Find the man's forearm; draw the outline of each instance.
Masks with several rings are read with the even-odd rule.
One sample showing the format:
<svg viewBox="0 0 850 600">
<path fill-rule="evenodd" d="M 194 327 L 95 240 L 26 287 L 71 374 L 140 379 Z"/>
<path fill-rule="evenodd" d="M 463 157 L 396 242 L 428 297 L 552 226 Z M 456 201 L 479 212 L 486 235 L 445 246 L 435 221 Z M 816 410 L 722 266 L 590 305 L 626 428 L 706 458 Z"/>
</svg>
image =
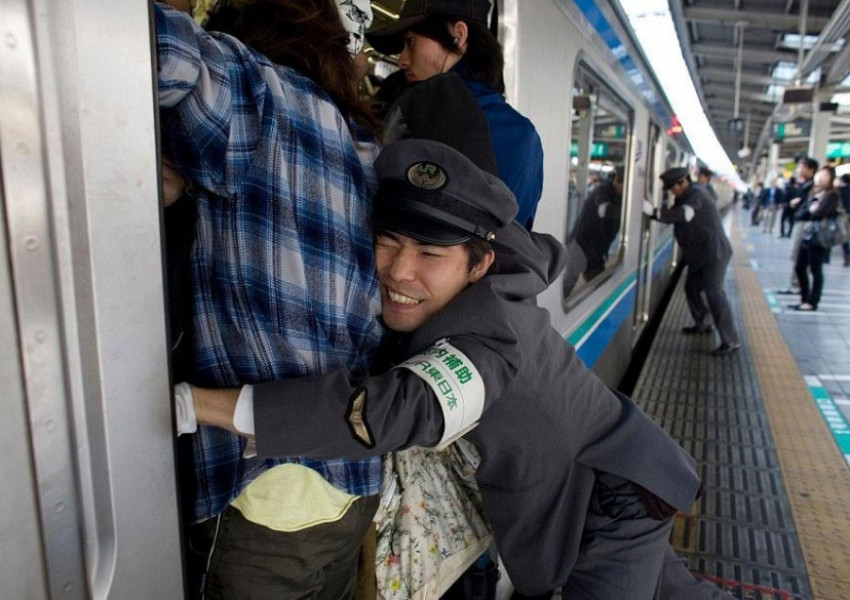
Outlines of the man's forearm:
<svg viewBox="0 0 850 600">
<path fill-rule="evenodd" d="M 192 393 L 195 411 L 198 424 L 216 426 L 237 433 L 242 433 L 235 428 L 233 421 L 234 412 L 239 394 L 239 389 L 206 389 L 192 386 Z"/>
</svg>

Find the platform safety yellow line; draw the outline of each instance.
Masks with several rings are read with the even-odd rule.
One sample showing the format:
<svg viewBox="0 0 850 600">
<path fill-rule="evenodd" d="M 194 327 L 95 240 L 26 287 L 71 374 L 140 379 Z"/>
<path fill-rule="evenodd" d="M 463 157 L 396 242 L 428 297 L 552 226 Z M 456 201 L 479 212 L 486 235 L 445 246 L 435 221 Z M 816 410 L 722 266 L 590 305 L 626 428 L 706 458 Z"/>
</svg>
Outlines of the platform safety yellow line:
<svg viewBox="0 0 850 600">
<path fill-rule="evenodd" d="M 850 470 L 814 402 L 807 385 L 770 309 L 744 247 L 737 221 L 733 219 L 734 268 L 740 293 L 746 331 L 768 418 L 773 433 L 784 482 L 815 600 L 845 600 L 850 598 Z"/>
</svg>

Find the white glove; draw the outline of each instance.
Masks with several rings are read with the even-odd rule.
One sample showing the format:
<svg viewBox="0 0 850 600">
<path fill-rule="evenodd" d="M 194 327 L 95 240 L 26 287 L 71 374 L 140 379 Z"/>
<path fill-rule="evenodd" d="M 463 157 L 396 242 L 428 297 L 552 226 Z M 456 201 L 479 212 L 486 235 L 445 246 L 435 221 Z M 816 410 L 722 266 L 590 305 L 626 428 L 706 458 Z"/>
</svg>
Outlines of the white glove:
<svg viewBox="0 0 850 600">
<path fill-rule="evenodd" d="M 195 413 L 191 388 L 188 383 L 183 382 L 176 385 L 174 389 L 174 393 L 175 401 L 174 405 L 177 431 L 178 436 L 188 433 L 193 433 L 197 431 L 197 422 Z"/>
<path fill-rule="evenodd" d="M 643 202 L 642 209 L 643 213 L 648 217 L 653 218 L 655 217 L 655 209 L 649 201 L 645 200 Z"/>
</svg>

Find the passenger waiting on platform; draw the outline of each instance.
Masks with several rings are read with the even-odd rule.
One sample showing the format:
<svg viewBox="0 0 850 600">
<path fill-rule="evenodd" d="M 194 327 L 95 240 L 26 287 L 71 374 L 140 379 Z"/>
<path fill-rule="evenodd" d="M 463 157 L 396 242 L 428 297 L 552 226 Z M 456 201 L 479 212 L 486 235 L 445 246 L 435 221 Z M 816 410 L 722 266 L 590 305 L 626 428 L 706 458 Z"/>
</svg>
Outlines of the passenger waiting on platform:
<svg viewBox="0 0 850 600">
<path fill-rule="evenodd" d="M 701 166 L 698 171 L 697 179 L 697 183 L 703 187 L 712 199 L 716 202 L 718 202 L 718 197 L 716 191 L 711 183 L 711 179 L 713 176 L 713 172 L 707 166 Z"/>
<path fill-rule="evenodd" d="M 519 208 L 516 220 L 530 231 L 532 227 L 543 187 L 543 147 L 533 123 L 508 104 L 504 96 L 505 90 L 503 75 L 504 58 L 501 46 L 486 24 L 491 3 L 487 0 L 430 0 L 405 2 L 397 21 L 387 26 L 367 33 L 367 40 L 378 51 L 387 54 L 399 54 L 399 68 L 404 71 L 408 82 L 422 81 L 441 73 L 452 71 L 459 74 L 475 97 L 487 119 L 496 156 L 500 177 L 516 196 Z"/>
<path fill-rule="evenodd" d="M 819 167 L 818 161 L 809 157 L 800 157 L 797 162 L 797 184 L 795 196 L 788 196 L 789 209 L 795 213 L 792 219 L 792 226 L 796 219 L 796 212 L 800 206 L 805 204 L 812 192 L 814 175 Z M 778 290 L 776 294 L 787 295 L 796 295 L 800 293 L 800 288 L 796 272 L 796 266 L 801 240 L 802 229 L 798 227 L 793 240 L 790 256 L 792 267 L 788 289 Z"/>
<path fill-rule="evenodd" d="M 772 234 L 780 204 L 784 203 L 784 191 L 780 188 L 778 178 L 771 179 L 770 186 L 762 190 L 759 200 L 759 204 L 762 208 L 762 214 L 761 218 L 762 226 L 762 232 Z"/>
<path fill-rule="evenodd" d="M 817 310 L 824 282 L 823 275 L 823 263 L 829 248 L 819 245 L 816 234 L 820 220 L 834 215 L 840 200 L 838 191 L 834 187 L 835 172 L 832 167 L 826 166 L 819 169 L 814 176 L 814 195 L 808 195 L 806 201 L 798 203 L 795 217 L 795 221 L 801 221 L 800 242 L 795 265 L 795 272 L 800 288 L 801 302 L 793 307 L 800 311 L 813 311 Z M 811 273 L 811 284 L 809 279 Z"/>
<path fill-rule="evenodd" d="M 717 207 L 700 186 L 693 185 L 685 167 L 669 169 L 660 175 L 664 189 L 674 196 L 673 206 L 669 208 L 654 208 L 648 201 L 644 201 L 644 213 L 651 218 L 674 225 L 674 235 L 681 248 L 688 271 L 685 284 L 685 290 L 688 306 L 695 324 L 683 328 L 684 334 L 709 334 L 714 328 L 708 321 L 709 313 L 720 336 L 721 344 L 711 352 L 715 356 L 723 356 L 736 352 L 740 347 L 732 312 L 724 288 L 725 274 L 732 255 L 731 245 L 724 231 Z M 708 304 L 702 299 L 704 294 Z"/>
<path fill-rule="evenodd" d="M 839 186 L 838 190 L 840 195 L 840 199 L 845 212 L 850 214 L 850 173 L 844 173 L 839 179 Z M 843 265 L 846 267 L 850 267 L 850 241 L 842 243 L 843 261 Z"/>
<path fill-rule="evenodd" d="M 586 367 L 551 324 L 547 311 L 536 306 L 535 299 L 564 269 L 564 248 L 553 236 L 530 233 L 513 221 L 517 205 L 507 186 L 446 145 L 426 140 L 403 140 L 386 146 L 376 163 L 380 181 L 374 210 L 375 250 L 382 295 L 384 321 L 391 330 L 383 374 L 360 378 L 341 368 L 325 375 L 227 390 L 192 389 L 193 398 L 184 397 L 178 431 L 192 430 L 193 419 L 255 437 L 259 456 L 270 457 L 306 453 L 319 457 L 365 457 L 415 445 L 446 446 L 462 436 L 481 453 L 476 478 L 500 555 L 519 597 L 549 597 L 552 590 L 563 585 L 562 597 L 624 598 L 646 600 L 656 597 L 662 569 L 678 569 L 679 584 L 696 593 L 688 598 L 725 597 L 716 587 L 698 584 L 680 561 L 672 560 L 668 538 L 676 509 L 688 512 L 701 487 L 691 457 L 629 399 L 612 391 Z M 666 572 L 665 582 L 678 580 Z"/>
<path fill-rule="evenodd" d="M 208 28 L 228 34 L 204 32 L 189 16 L 158 4 L 154 6 L 163 148 L 193 187 L 198 217 L 191 257 L 195 343 L 189 381 L 213 387 L 279 379 L 343 367 L 357 373 L 364 373 L 380 343 L 379 295 L 368 219 L 375 185 L 376 123 L 358 98 L 349 41 L 336 4 L 330 0 L 284 0 L 247 2 L 224 0 L 211 16 Z M 351 597 L 363 534 L 371 525 L 380 486 L 381 463 L 378 457 L 352 461 L 304 459 L 260 460 L 247 455 L 245 440 L 220 429 L 202 426 L 194 436 L 195 495 L 184 500 L 193 506 L 191 548 L 207 571 L 205 597 L 311 597 L 335 600 Z M 348 0 L 346 11 L 362 6 L 364 30 L 370 17 L 368 2 Z M 193 584 L 189 596 L 201 595 Z"/>
<path fill-rule="evenodd" d="M 790 238 L 793 228 L 794 221 L 793 217 L 795 209 L 790 206 L 790 200 L 798 196 L 799 194 L 796 177 L 792 176 L 788 180 L 784 189 L 784 202 L 782 206 L 782 211 L 780 219 L 780 237 L 785 237 Z"/>
<path fill-rule="evenodd" d="M 763 208 L 760 201 L 764 187 L 761 181 L 755 183 L 754 200 L 755 200 L 752 207 L 751 216 L 751 226 L 754 227 L 760 223 L 762 216 Z"/>
</svg>

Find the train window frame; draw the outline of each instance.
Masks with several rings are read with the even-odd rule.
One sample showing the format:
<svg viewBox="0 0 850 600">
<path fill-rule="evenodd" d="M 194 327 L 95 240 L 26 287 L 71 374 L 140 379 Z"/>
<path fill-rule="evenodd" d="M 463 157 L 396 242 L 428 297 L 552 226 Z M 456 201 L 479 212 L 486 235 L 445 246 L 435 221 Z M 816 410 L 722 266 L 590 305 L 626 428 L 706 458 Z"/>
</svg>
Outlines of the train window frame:
<svg viewBox="0 0 850 600">
<path fill-rule="evenodd" d="M 632 104 L 616 91 L 585 56 L 579 55 L 573 70 L 573 85 L 569 137 L 571 146 L 568 155 L 568 188 L 564 221 L 566 242 L 575 239 L 576 230 L 588 193 L 581 195 L 581 191 L 586 189 L 593 161 L 593 113 L 590 125 L 577 126 L 577 111 L 603 111 L 607 117 L 613 116 L 625 129 L 622 136 L 622 153 L 618 162 L 608 161 L 609 172 L 622 171 L 622 187 L 618 227 L 605 253 L 604 268 L 586 280 L 584 272 L 573 285 L 565 278 L 562 287 L 562 310 L 568 312 L 603 285 L 623 265 L 628 241 L 627 235 L 628 229 L 627 217 L 632 195 L 630 187 L 633 140 L 635 133 L 635 112 Z M 595 94 L 583 94 L 579 92 L 586 81 L 592 83 Z M 577 130 L 586 132 L 590 139 L 577 139 Z M 589 153 L 586 157 L 581 156 L 582 144 Z M 577 156 L 573 156 L 572 143 L 576 143 Z M 595 161 L 601 164 L 605 161 Z"/>
</svg>

